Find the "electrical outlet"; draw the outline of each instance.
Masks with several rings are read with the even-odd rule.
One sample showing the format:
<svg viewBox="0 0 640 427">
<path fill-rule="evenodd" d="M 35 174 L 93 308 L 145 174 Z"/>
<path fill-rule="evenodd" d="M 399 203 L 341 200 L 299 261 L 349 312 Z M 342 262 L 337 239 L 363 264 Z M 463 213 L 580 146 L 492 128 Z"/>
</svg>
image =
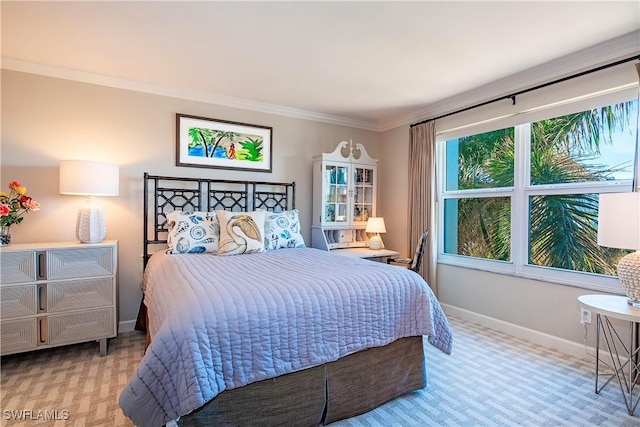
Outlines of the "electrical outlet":
<svg viewBox="0 0 640 427">
<path fill-rule="evenodd" d="M 583 324 L 590 324 L 591 322 L 591 311 L 584 308 L 581 308 L 580 317 L 580 323 Z"/>
</svg>

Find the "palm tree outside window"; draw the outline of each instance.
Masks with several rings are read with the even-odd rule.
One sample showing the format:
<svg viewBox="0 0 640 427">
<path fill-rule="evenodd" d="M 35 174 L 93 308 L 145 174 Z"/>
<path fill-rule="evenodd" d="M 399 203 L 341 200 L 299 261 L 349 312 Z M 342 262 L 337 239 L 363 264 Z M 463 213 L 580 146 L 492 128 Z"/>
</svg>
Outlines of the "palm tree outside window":
<svg viewBox="0 0 640 427">
<path fill-rule="evenodd" d="M 631 187 L 636 134 L 638 130 L 638 101 L 634 100 L 474 135 L 448 140 L 444 143 L 446 169 L 441 208 L 443 220 L 442 242 L 444 254 L 476 258 L 509 265 L 536 267 L 615 276 L 615 265 L 628 251 L 602 247 L 597 244 L 597 218 L 599 193 L 629 191 Z"/>
</svg>

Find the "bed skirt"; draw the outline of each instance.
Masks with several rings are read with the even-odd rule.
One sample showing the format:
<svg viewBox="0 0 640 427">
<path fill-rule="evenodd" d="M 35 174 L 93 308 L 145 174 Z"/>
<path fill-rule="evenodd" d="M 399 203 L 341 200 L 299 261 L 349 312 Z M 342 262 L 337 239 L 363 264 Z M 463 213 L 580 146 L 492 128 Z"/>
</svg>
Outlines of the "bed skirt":
<svg viewBox="0 0 640 427">
<path fill-rule="evenodd" d="M 227 425 L 258 426 L 314 426 L 323 425 L 367 412 L 396 397 L 426 387 L 426 376 L 422 336 L 403 338 L 385 346 L 364 350 L 344 357 L 334 362 L 254 383 L 235 389 L 224 391 L 207 404 L 177 421 L 179 426 L 223 426 Z"/>
</svg>

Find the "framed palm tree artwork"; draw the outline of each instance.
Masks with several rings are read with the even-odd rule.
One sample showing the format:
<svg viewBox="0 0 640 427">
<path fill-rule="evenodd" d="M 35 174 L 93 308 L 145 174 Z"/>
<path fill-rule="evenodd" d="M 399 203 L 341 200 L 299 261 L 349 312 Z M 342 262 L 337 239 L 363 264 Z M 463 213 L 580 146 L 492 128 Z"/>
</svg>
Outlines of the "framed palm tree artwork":
<svg viewBox="0 0 640 427">
<path fill-rule="evenodd" d="M 182 114 L 176 114 L 176 166 L 230 169 L 260 172 L 272 172 L 272 131 L 271 127 L 200 117 Z"/>
</svg>

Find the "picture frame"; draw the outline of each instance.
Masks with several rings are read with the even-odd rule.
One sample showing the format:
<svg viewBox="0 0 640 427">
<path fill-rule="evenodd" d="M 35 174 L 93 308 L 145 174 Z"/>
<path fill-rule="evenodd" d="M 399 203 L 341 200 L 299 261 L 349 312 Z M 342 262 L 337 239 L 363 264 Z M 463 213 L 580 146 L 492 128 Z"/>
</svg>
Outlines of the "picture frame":
<svg viewBox="0 0 640 427">
<path fill-rule="evenodd" d="M 176 113 L 176 166 L 212 168 L 272 173 L 272 127 L 209 118 Z"/>
</svg>

